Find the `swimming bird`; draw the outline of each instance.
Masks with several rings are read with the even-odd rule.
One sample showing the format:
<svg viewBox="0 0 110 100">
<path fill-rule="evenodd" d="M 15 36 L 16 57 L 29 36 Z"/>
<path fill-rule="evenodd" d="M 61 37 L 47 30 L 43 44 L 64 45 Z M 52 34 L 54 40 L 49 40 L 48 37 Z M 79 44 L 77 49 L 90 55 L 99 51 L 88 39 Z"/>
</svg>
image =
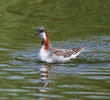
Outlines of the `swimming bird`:
<svg viewBox="0 0 110 100">
<path fill-rule="evenodd" d="M 63 62 L 67 62 L 71 60 L 71 59 L 75 59 L 78 54 L 83 50 L 84 50 L 85 47 L 83 46 L 77 47 L 79 48 L 67 49 L 59 49 L 52 47 L 48 38 L 46 29 L 44 28 L 46 27 L 41 26 L 37 28 L 37 30 L 36 34 L 32 37 L 39 36 L 41 37 L 41 48 L 37 56 L 38 60 L 41 61 L 51 63 Z"/>
</svg>

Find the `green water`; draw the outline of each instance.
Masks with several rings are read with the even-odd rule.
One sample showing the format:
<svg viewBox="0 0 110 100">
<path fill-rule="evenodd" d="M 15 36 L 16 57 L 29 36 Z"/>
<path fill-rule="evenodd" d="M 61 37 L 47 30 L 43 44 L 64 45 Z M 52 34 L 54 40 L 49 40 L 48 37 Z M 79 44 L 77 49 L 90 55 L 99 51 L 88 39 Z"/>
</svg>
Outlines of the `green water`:
<svg viewBox="0 0 110 100">
<path fill-rule="evenodd" d="M 0 100 L 110 100 L 110 27 L 110 0 L 1 0 L 0 3 Z M 49 38 L 51 41 L 53 46 L 60 48 L 71 48 L 83 45 L 87 48 L 74 60 L 68 63 L 60 64 L 61 63 L 56 64 L 52 64 L 42 63 L 37 61 L 36 57 L 40 47 L 40 39 L 39 37 L 32 39 L 32 36 L 35 32 L 36 28 L 41 25 L 47 28 Z"/>
</svg>

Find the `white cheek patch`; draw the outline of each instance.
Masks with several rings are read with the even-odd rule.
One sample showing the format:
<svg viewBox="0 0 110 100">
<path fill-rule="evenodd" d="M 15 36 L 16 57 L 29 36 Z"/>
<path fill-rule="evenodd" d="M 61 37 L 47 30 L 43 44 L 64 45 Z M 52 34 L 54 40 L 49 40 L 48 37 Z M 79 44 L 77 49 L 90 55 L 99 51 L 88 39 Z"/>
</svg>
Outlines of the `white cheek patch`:
<svg viewBox="0 0 110 100">
<path fill-rule="evenodd" d="M 40 37 L 46 40 L 46 36 L 45 32 L 44 32 L 40 34 Z"/>
</svg>

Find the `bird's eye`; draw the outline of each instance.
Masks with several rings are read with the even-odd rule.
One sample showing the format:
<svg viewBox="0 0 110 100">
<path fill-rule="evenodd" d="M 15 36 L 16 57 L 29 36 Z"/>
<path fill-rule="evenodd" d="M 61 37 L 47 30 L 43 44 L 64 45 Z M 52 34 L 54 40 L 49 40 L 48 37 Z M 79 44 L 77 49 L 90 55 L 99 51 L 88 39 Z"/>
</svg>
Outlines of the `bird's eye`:
<svg viewBox="0 0 110 100">
<path fill-rule="evenodd" d="M 43 32 L 43 30 L 39 30 L 39 32 Z"/>
</svg>

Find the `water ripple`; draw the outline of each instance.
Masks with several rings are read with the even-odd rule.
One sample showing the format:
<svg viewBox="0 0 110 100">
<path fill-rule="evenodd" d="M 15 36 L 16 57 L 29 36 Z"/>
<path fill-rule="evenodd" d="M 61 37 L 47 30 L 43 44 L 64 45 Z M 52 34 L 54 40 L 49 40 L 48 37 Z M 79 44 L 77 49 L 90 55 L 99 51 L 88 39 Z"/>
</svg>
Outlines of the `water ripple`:
<svg viewBox="0 0 110 100">
<path fill-rule="evenodd" d="M 26 95 L 30 95 L 43 97 L 56 98 L 63 98 L 65 96 L 58 95 L 54 95 L 50 94 L 52 95 L 47 94 L 35 93 L 31 93 L 33 94 L 30 93 Z"/>
<path fill-rule="evenodd" d="M 109 93 L 107 92 L 87 92 L 81 91 L 83 92 L 79 91 L 74 91 L 76 92 L 62 92 L 65 94 L 74 94 L 81 95 L 79 94 L 91 95 L 108 95 L 109 97 Z"/>
<path fill-rule="evenodd" d="M 6 78 L 7 79 L 16 79 L 17 80 L 24 79 L 24 76 L 11 76 Z"/>
<path fill-rule="evenodd" d="M 6 68 L 1 70 L 8 71 L 33 71 L 34 69 L 29 68 L 31 69 L 27 68 L 29 69 L 23 68 Z"/>
<path fill-rule="evenodd" d="M 30 90 L 18 89 L 0 89 L 0 92 L 30 92 L 28 91 L 32 92 Z"/>
</svg>

